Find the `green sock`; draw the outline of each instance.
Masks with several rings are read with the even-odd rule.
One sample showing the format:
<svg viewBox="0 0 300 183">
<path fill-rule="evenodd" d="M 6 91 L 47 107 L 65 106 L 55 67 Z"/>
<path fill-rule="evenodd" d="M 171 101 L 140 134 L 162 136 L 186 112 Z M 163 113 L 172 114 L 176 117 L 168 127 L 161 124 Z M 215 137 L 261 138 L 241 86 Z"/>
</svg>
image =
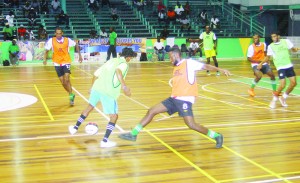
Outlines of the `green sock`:
<svg viewBox="0 0 300 183">
<path fill-rule="evenodd" d="M 258 83 L 254 81 L 256 80 L 253 80 L 251 86 L 252 90 L 256 85 Z"/>
<path fill-rule="evenodd" d="M 271 80 L 271 83 L 273 91 L 276 91 L 276 86 L 277 88 L 276 81 L 275 80 Z"/>
<path fill-rule="evenodd" d="M 143 126 L 140 124 L 138 124 L 131 132 L 131 133 L 133 136 L 137 136 L 139 132 L 143 129 Z"/>
<path fill-rule="evenodd" d="M 213 139 L 219 136 L 220 136 L 220 134 L 209 129 L 207 135 L 208 136 L 211 138 L 213 138 Z"/>
</svg>

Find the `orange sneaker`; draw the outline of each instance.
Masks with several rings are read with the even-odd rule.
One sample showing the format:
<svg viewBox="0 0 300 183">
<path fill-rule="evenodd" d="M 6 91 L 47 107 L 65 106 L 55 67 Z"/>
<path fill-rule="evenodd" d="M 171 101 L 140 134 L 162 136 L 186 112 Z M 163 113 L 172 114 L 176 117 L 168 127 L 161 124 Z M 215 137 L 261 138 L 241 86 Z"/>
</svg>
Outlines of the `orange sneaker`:
<svg viewBox="0 0 300 183">
<path fill-rule="evenodd" d="M 256 96 L 255 95 L 254 88 L 253 90 L 252 88 L 248 90 L 248 94 L 252 97 Z"/>
</svg>

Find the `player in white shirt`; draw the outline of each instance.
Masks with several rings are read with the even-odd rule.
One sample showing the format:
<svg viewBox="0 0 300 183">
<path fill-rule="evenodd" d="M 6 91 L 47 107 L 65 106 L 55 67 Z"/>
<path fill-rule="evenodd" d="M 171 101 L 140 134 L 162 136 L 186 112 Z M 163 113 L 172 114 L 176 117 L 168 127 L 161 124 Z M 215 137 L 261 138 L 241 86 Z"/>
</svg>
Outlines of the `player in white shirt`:
<svg viewBox="0 0 300 183">
<path fill-rule="evenodd" d="M 164 61 L 165 54 L 166 52 L 164 48 L 164 45 L 161 41 L 160 43 L 160 39 L 158 36 L 157 41 L 154 45 L 155 52 L 158 56 L 158 61 Z"/>
</svg>

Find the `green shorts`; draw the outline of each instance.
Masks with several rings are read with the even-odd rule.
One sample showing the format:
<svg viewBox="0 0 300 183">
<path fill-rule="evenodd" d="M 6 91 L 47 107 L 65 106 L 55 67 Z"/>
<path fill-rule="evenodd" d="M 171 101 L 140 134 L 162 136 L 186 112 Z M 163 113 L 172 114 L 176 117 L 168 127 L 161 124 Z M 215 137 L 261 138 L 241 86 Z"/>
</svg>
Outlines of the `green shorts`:
<svg viewBox="0 0 300 183">
<path fill-rule="evenodd" d="M 118 114 L 118 106 L 117 101 L 113 98 L 104 94 L 98 92 L 94 90 L 92 90 L 90 96 L 89 100 L 89 104 L 93 106 L 94 107 L 96 107 L 97 103 L 100 101 L 102 105 L 103 111 L 106 114 Z"/>
</svg>

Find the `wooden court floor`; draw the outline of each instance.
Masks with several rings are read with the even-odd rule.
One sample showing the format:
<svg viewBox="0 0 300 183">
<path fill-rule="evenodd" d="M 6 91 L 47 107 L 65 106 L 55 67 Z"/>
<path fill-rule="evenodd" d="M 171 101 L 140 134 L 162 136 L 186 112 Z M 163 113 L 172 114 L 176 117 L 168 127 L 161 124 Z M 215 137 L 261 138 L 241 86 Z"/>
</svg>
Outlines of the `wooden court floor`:
<svg viewBox="0 0 300 183">
<path fill-rule="evenodd" d="M 272 98 L 270 80 L 265 77 L 255 89 L 257 96 L 253 98 L 248 96 L 247 91 L 253 76 L 249 63 L 245 61 L 220 61 L 219 66 L 230 70 L 233 75 L 229 77 L 223 76 L 216 77 L 214 72 L 208 77 L 204 71 L 198 72 L 199 95 L 193 109 L 196 121 L 224 135 L 224 145 L 222 149 L 215 149 L 215 143 L 206 137 L 188 129 L 177 115 L 169 116 L 165 114 L 157 115 L 149 126 L 140 133 L 136 142 L 125 141 L 118 138 L 118 134 L 131 130 L 145 114 L 148 108 L 169 97 L 171 89 L 167 83 L 171 77 L 172 67 L 169 62 L 143 63 L 131 63 L 130 68 L 126 81 L 131 90 L 132 94 L 130 98 L 123 95 L 119 97 L 119 116 L 118 125 L 109 139 L 117 142 L 117 147 L 104 149 L 99 147 L 99 143 L 103 136 L 108 118 L 103 114 L 100 106 L 90 114 L 85 122 L 96 122 L 100 129 L 98 134 L 93 136 L 85 135 L 83 124 L 77 134 L 71 137 L 68 132 L 68 126 L 75 123 L 81 112 L 87 105 L 92 74 L 99 65 L 95 64 L 83 64 L 73 65 L 71 81 L 76 95 L 75 106 L 69 107 L 67 94 L 62 88 L 52 66 L 32 65 L 21 66 L 14 68 L 0 67 L 0 173 L 0 183 L 12 183 L 35 182 L 47 183 L 92 182 L 126 183 L 165 182 L 169 183 L 252 182 L 300 182 L 300 97 L 300 87 L 295 88 L 295 92 L 286 102 L 290 105 L 285 109 L 278 104 L 276 109 L 269 109 L 268 105 Z M 295 64 L 296 73 L 300 74 L 299 64 Z M 28 100 L 33 104 L 28 106 Z M 37 99 L 35 103 L 32 98 Z"/>
</svg>

